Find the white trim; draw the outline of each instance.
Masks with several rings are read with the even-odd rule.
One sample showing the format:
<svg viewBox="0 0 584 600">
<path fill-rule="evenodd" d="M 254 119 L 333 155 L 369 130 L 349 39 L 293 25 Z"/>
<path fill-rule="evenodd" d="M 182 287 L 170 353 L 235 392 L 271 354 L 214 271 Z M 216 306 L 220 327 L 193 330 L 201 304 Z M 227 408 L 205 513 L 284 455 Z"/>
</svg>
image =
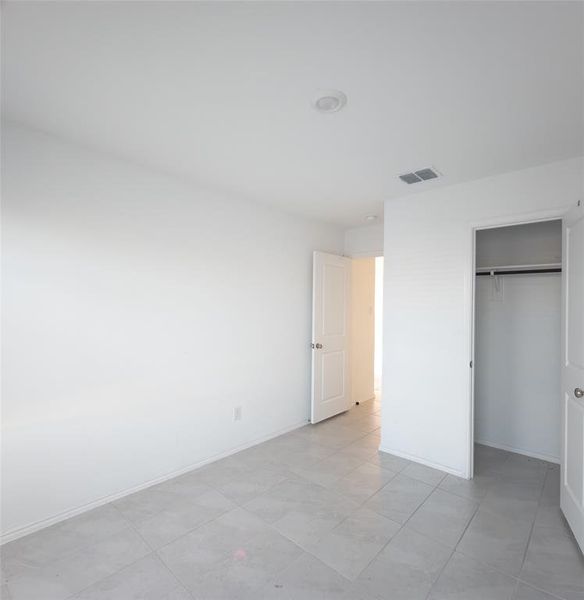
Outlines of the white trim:
<svg viewBox="0 0 584 600">
<path fill-rule="evenodd" d="M 466 478 L 464 474 L 460 471 L 444 465 L 430 461 L 420 457 L 416 456 L 394 449 L 393 449 L 380 445 L 379 451 L 391 454 L 435 469 L 443 471 L 461 478 Z"/>
<path fill-rule="evenodd" d="M 542 460 L 556 464 L 560 464 L 560 457 L 554 456 L 529 451 L 522 449 L 509 446 L 503 444 L 480 440 L 476 440 L 475 444 L 478 444 L 494 448 L 499 449 L 518 454 Z"/>
<path fill-rule="evenodd" d="M 0 536 L 0 545 L 7 543 L 68 519 L 152 486 L 184 474 L 221 459 L 304 426 L 308 424 L 306 420 L 296 424 L 257 438 L 250 442 L 236 447 L 225 452 L 204 459 L 179 470 L 170 473 L 150 480 L 144 483 L 63 512 L 56 515 L 7 532 Z"/>
<path fill-rule="evenodd" d="M 488 229 L 547 221 L 560 219 L 572 208 L 573 204 L 569 203 L 561 207 L 525 213 L 518 213 L 513 215 L 509 215 L 501 217 L 483 218 L 470 223 L 471 229 Z"/>
<path fill-rule="evenodd" d="M 350 258 L 369 258 L 384 257 L 383 250 L 369 250 L 371 251 L 366 251 L 350 253 L 349 254 L 343 253 L 343 256 Z"/>
<path fill-rule="evenodd" d="M 470 263 L 465 280 L 465 294 L 469 297 L 465 309 L 465 317 L 470 326 L 469 336 L 468 340 L 469 344 L 469 377 L 468 381 L 469 389 L 469 402 L 467 418 L 467 430 L 466 434 L 467 454 L 467 462 L 464 475 L 465 479 L 474 479 L 474 437 L 475 405 L 474 400 L 475 378 L 475 326 L 476 284 L 476 232 L 477 228 L 471 225 L 469 240 L 471 248 L 470 257 Z"/>
<path fill-rule="evenodd" d="M 467 417 L 467 462 L 464 477 L 468 479 L 472 478 L 474 474 L 474 371 L 475 364 L 474 347 L 475 294 L 476 252 L 475 244 L 476 230 L 487 229 L 560 219 L 562 219 L 573 205 L 569 204 L 562 207 L 499 217 L 487 218 L 468 223 L 470 237 L 469 242 L 471 246 L 470 263 L 465 280 L 465 288 L 464 293 L 466 297 L 465 316 L 466 321 L 469 325 L 468 333 L 469 359 L 473 364 L 473 369 L 469 368 L 469 386 L 470 390 Z"/>
</svg>

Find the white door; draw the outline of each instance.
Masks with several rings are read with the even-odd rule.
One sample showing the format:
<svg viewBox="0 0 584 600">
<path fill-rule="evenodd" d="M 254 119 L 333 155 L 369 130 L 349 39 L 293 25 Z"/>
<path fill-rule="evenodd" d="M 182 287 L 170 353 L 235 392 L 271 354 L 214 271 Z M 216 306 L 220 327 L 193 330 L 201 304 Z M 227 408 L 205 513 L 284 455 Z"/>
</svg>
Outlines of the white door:
<svg viewBox="0 0 584 600">
<path fill-rule="evenodd" d="M 349 308 L 351 260 L 345 257 L 314 251 L 313 264 L 313 314 L 312 359 L 312 387 L 311 422 L 316 423 L 346 410 L 350 407 L 349 364 Z"/>
<path fill-rule="evenodd" d="M 584 205 L 580 202 L 564 220 L 563 340 L 562 381 L 562 439 L 561 508 L 580 546 L 584 551 Z"/>
</svg>

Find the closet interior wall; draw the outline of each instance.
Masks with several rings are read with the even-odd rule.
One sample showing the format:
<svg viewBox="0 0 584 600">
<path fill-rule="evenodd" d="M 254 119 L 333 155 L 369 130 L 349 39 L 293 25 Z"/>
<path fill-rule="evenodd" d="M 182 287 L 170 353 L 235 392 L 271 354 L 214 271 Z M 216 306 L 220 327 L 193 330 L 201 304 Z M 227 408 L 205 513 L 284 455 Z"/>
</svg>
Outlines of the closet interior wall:
<svg viewBox="0 0 584 600">
<path fill-rule="evenodd" d="M 476 276 L 475 302 L 475 442 L 557 462 L 560 455 L 560 351 L 561 273 L 527 273 L 515 275 Z M 478 230 L 476 238 L 476 271 L 512 266 L 529 269 L 531 265 L 561 267 L 561 221 L 549 221 L 515 226 Z"/>
</svg>

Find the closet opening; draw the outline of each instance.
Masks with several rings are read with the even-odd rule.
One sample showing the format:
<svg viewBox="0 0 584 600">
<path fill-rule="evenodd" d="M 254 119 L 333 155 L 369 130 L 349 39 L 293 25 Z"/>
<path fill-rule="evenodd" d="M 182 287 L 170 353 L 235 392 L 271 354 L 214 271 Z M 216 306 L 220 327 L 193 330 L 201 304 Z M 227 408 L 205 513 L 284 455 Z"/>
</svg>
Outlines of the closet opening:
<svg viewBox="0 0 584 600">
<path fill-rule="evenodd" d="M 473 382 L 474 388 L 474 476 L 496 473 L 503 463 L 520 455 L 553 463 L 560 463 L 561 413 L 561 306 L 562 224 L 561 219 L 475 230 L 474 338 Z"/>
</svg>

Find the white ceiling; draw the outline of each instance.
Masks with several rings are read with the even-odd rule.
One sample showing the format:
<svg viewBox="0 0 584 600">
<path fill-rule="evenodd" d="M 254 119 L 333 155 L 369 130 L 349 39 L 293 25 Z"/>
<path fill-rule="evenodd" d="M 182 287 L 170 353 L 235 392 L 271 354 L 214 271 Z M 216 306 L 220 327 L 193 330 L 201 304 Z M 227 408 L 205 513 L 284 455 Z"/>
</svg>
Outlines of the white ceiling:
<svg viewBox="0 0 584 600">
<path fill-rule="evenodd" d="M 350 226 L 361 225 L 366 214 L 381 214 L 383 199 L 583 154 L 583 68 L 584 4 L 580 2 L 408 2 L 8 2 L 3 4 L 3 109 L 7 117 L 198 181 L 304 215 Z M 317 89 L 341 89 L 349 98 L 344 111 L 319 115 L 310 105 Z M 408 186 L 397 179 L 399 173 L 432 165 L 446 175 L 439 181 Z"/>
</svg>

